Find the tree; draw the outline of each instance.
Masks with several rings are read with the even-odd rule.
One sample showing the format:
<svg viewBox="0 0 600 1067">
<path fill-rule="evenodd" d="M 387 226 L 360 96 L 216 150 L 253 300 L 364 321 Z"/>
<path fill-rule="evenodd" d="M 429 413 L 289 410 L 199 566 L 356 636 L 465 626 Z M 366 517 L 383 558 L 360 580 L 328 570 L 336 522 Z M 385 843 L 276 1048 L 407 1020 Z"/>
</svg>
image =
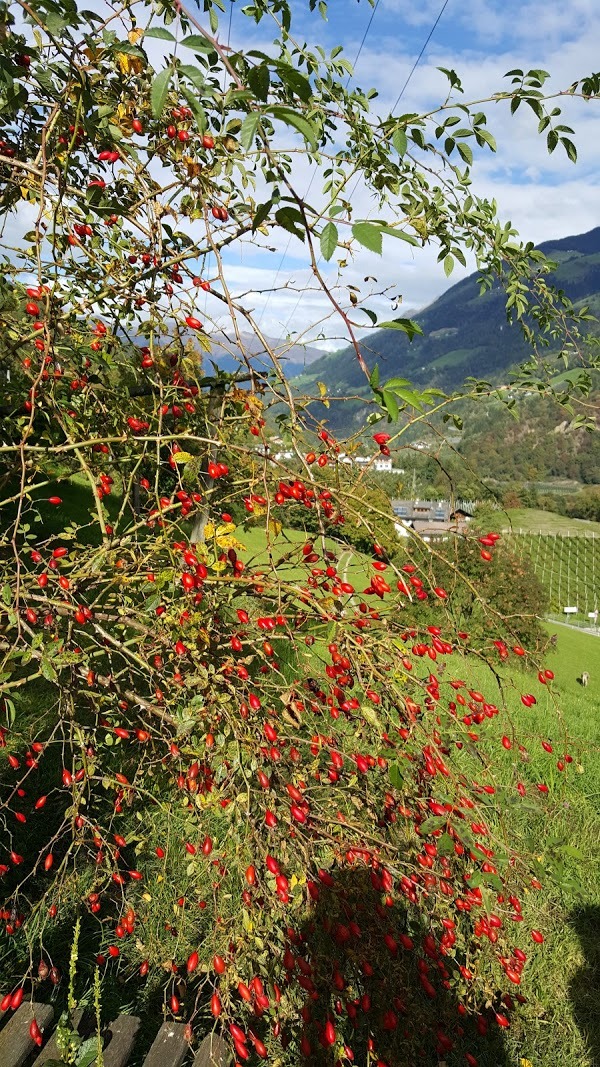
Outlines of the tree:
<svg viewBox="0 0 600 1067">
<path fill-rule="evenodd" d="M 516 645 L 540 652 L 548 641 L 540 622 L 549 609 L 549 598 L 527 560 L 523 560 L 500 538 L 491 560 L 481 556 L 481 543 L 476 539 L 460 538 L 434 543 L 433 559 L 430 547 L 412 546 L 411 556 L 429 574 L 432 586 L 444 589 L 448 595 L 448 609 L 456 631 L 467 631 L 471 646 L 489 654 L 494 649 L 505 650 Z M 416 620 L 436 625 L 436 604 L 427 600 L 412 608 Z M 400 565 L 406 561 L 402 554 L 398 560 Z"/>
<path fill-rule="evenodd" d="M 258 0 L 241 14 L 277 38 L 270 51 L 225 49 L 219 36 L 220 0 L 203 0 L 207 26 L 178 3 L 108 3 L 99 15 L 68 0 L 43 0 L 34 6 L 3 5 L 0 210 L 4 223 L 1 293 L 2 397 L 1 668 L 5 771 L 2 784 L 4 927 L 10 938 L 3 965 L 14 1008 L 24 988 L 59 980 L 69 943 L 84 977 L 96 967 L 128 981 L 136 996 L 188 1022 L 190 1035 L 221 1024 L 241 1062 L 257 1055 L 289 1064 L 331 1053 L 396 1063 L 413 1052 L 397 995 L 384 1018 L 352 1028 L 357 1012 L 386 999 L 402 952 L 414 952 L 423 1028 L 412 1031 L 434 1056 L 452 1041 L 451 1027 L 431 1006 L 440 988 L 478 1018 L 478 1031 L 507 1026 L 526 957 L 509 922 L 524 887 L 544 875 L 544 864 L 504 835 L 493 787 L 497 707 L 467 681 L 470 658 L 426 572 L 391 564 L 378 533 L 390 516 L 360 487 L 320 473 L 338 467 L 342 446 L 287 381 L 278 355 L 230 279 L 228 250 L 246 240 L 269 243 L 282 233 L 297 241 L 348 336 L 372 393 L 371 449 L 387 455 L 425 412 L 449 412 L 452 399 L 397 379 L 385 382 L 365 362 L 356 332 L 363 321 L 413 335 L 409 319 L 380 323 L 363 298 L 366 321 L 324 270 L 333 257 L 435 242 L 447 273 L 472 250 L 487 288 L 498 273 L 506 285 L 508 310 L 540 355 L 519 380 L 562 397 L 587 387 L 589 374 L 574 346 L 584 317 L 548 288 L 545 257 L 497 222 L 494 205 L 474 194 L 471 149 L 495 150 L 483 111 L 463 103 L 458 75 L 447 70 L 450 97 L 429 115 L 376 115 L 369 93 L 349 87 L 347 60 L 297 43 L 287 0 Z M 533 108 L 551 151 L 560 143 L 571 159 L 576 147 L 543 94 L 544 71 L 518 72 L 494 100 Z M 370 545 L 370 578 L 357 589 L 338 572 L 340 516 L 358 506 Z M 371 957 L 360 958 L 360 913 L 344 894 L 355 871 L 354 889 L 368 876 L 381 926 L 368 922 Z M 208 373 L 212 332 L 224 315 L 241 374 Z M 540 804 L 549 788 L 519 763 L 501 805 Z M 274 548 L 288 509 L 303 505 L 314 529 L 283 558 Z M 412 662 L 441 656 L 459 661 L 451 683 L 413 681 Z M 313 204 L 297 191 L 295 159 L 324 167 L 322 192 Z M 439 623 L 422 631 L 404 607 L 411 592 L 436 604 Z M 355 219 L 350 189 L 357 177 L 375 197 L 379 218 Z M 263 520 L 263 557 L 251 565 L 244 544 L 246 515 Z M 309 948 L 317 922 L 340 950 L 331 975 L 322 973 L 323 950 Z M 241 327 L 254 333 L 271 362 L 268 374 L 250 358 Z M 596 99 L 600 86 L 595 76 L 567 88 L 566 93 Z M 274 426 L 296 459 L 275 459 Z M 490 533 L 478 549 L 489 563 L 496 541 Z M 556 375 L 557 349 L 570 368 Z M 479 750 L 471 721 L 482 724 Z M 308 4 L 326 18 L 325 2 Z"/>
</svg>

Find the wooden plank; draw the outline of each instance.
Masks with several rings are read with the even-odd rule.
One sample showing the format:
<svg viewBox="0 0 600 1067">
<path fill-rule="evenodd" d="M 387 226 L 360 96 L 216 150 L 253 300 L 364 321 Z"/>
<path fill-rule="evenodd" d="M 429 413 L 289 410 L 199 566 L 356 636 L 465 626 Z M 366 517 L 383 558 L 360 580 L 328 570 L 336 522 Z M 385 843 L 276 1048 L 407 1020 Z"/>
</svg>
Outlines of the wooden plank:
<svg viewBox="0 0 600 1067">
<path fill-rule="evenodd" d="M 180 1067 L 189 1048 L 189 1043 L 185 1036 L 186 1027 L 183 1023 L 165 1022 L 162 1026 L 144 1062 L 143 1067 Z"/>
<path fill-rule="evenodd" d="M 7 1023 L 0 1034 L 0 1067 L 20 1067 L 30 1055 L 36 1046 L 29 1033 L 30 1022 L 35 1018 L 42 1033 L 48 1028 L 52 1021 L 54 1014 L 54 1009 L 49 1005 L 29 1001 L 23 1003 Z"/>
<path fill-rule="evenodd" d="M 229 1047 L 222 1037 L 215 1033 L 211 1033 L 204 1038 L 199 1047 L 193 1062 L 193 1067 L 229 1067 L 231 1060 L 231 1053 Z"/>
<path fill-rule="evenodd" d="M 82 1009 L 78 1009 L 74 1012 L 71 1024 L 72 1028 L 82 1036 L 86 1037 L 91 1035 L 94 1031 L 94 1020 L 93 1015 L 89 1012 L 85 1013 Z M 53 1035 L 40 1054 L 34 1061 L 32 1067 L 41 1067 L 51 1060 L 56 1059 L 60 1060 L 61 1056 L 55 1035 Z"/>
<path fill-rule="evenodd" d="M 136 1016 L 119 1016 L 119 1017 L 111 1023 L 106 1032 L 108 1037 L 103 1053 L 104 1067 L 125 1067 L 133 1049 L 140 1025 L 140 1019 Z"/>
</svg>

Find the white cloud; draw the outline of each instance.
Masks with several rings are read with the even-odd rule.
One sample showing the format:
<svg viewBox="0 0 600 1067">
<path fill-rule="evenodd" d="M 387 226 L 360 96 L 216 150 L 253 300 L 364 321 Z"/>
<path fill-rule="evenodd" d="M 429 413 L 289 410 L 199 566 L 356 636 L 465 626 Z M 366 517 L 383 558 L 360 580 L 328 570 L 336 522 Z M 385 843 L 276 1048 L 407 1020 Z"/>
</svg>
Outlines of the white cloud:
<svg viewBox="0 0 600 1067">
<path fill-rule="evenodd" d="M 501 220 L 511 220 L 525 240 L 541 241 L 587 231 L 600 223 L 600 101 L 585 102 L 569 96 L 556 100 L 564 113 L 558 121 L 574 127 L 580 162 L 574 167 L 560 147 L 549 157 L 544 137 L 537 135 L 537 120 L 526 104 L 512 117 L 507 101 L 482 105 L 498 143 L 498 154 L 479 155 L 473 173 L 474 191 L 497 202 Z M 597 66 L 597 41 L 600 37 L 600 8 L 594 0 L 573 0 L 566 29 L 564 7 L 537 0 L 524 4 L 478 1 L 467 9 L 452 10 L 452 17 L 467 24 L 473 32 L 463 35 L 463 50 L 449 49 L 433 43 L 414 74 L 401 105 L 401 112 L 424 111 L 441 100 L 447 83 L 436 67 L 454 67 L 463 80 L 464 100 L 485 98 L 509 86 L 502 78 L 508 69 L 541 67 L 551 72 L 550 90 L 564 89 Z M 361 249 L 344 279 L 347 283 L 360 285 L 365 274 L 376 274 L 381 287 L 393 284 L 404 296 L 404 310 L 423 307 L 449 286 L 433 249 L 389 249 L 389 241 L 381 259 Z M 362 52 L 357 78 L 362 86 L 375 85 L 379 91 L 379 111 L 390 108 L 413 63 L 413 54 L 403 50 L 402 35 L 390 37 L 380 33 L 372 35 Z M 270 297 L 264 315 L 264 325 L 273 333 L 290 306 L 289 294 Z M 314 294 L 292 304 L 296 329 L 306 327 L 320 300 Z M 405 0 L 381 0 L 385 8 L 398 14 L 400 21 L 414 17 L 414 7 Z M 371 203 L 359 187 L 353 197 L 356 218 L 369 215 Z M 370 304 L 380 313 L 387 314 L 385 302 L 379 298 Z M 425 9 L 429 13 L 440 10 L 437 1 Z M 463 271 L 454 273 L 449 283 L 458 281 Z M 490 37 L 502 46 L 491 51 Z M 278 278 L 287 278 L 287 261 Z M 326 297 L 321 297 L 321 306 L 326 309 Z"/>
<path fill-rule="evenodd" d="M 438 104 L 448 87 L 437 66 L 454 67 L 464 81 L 464 100 L 484 98 L 504 87 L 503 74 L 512 67 L 542 67 L 552 72 L 552 86 L 562 89 L 597 66 L 597 42 L 600 37 L 600 7 L 597 0 L 571 0 L 568 12 L 555 0 L 472 0 L 467 7 L 451 0 L 438 29 L 410 82 L 400 106 L 403 112 L 420 112 Z M 600 103 L 560 98 L 566 124 L 575 126 L 580 160 L 575 168 L 560 149 L 548 158 L 544 140 L 536 135 L 537 118 L 524 106 L 511 118 L 507 102 L 483 105 L 498 141 L 498 154 L 478 156 L 472 177 L 476 193 L 497 200 L 501 219 L 511 219 L 525 238 L 537 242 L 587 230 L 600 222 Z M 322 344 L 335 347 L 341 323 L 306 264 L 306 250 L 292 237 L 284 263 L 280 262 L 289 240 L 280 231 L 276 239 L 249 241 L 227 255 L 227 277 L 233 295 L 254 312 L 267 336 L 281 337 L 292 331 L 311 341 L 322 330 L 329 339 Z M 376 106 L 382 113 L 391 107 L 415 60 L 415 40 L 423 42 L 440 9 L 442 0 L 382 0 L 361 54 L 355 81 L 364 87 L 374 85 L 380 93 Z M 354 285 L 365 291 L 364 275 L 375 275 L 377 292 L 390 287 L 404 299 L 396 314 L 407 314 L 426 305 L 465 273 L 457 268 L 449 283 L 438 263 L 436 248 L 413 249 L 389 238 L 382 258 L 359 248 L 343 277 L 344 286 Z M 272 47 L 264 38 L 266 26 L 252 27 L 235 12 L 231 45 L 253 45 L 269 52 Z M 293 157 L 295 188 L 305 192 L 314 172 L 301 154 Z M 354 218 L 369 217 L 373 202 L 360 185 L 353 194 Z M 357 39 L 349 40 L 346 29 L 340 22 L 341 40 L 349 57 L 355 56 L 362 30 L 353 19 L 351 32 Z M 388 299 L 375 295 L 368 305 L 386 319 L 393 313 Z M 307 38 L 316 38 L 321 25 L 318 19 L 306 24 Z M 337 282 L 333 265 L 320 264 L 329 285 Z M 293 133 L 283 129 L 277 136 L 278 145 L 294 143 Z M 320 180 L 312 183 L 310 200 L 319 203 Z M 160 62 L 162 42 L 153 42 L 153 60 Z M 336 293 L 347 307 L 349 292 L 345 287 Z M 212 311 L 217 301 L 206 299 L 206 312 Z M 268 292 L 274 285 L 286 287 L 272 294 Z M 264 245 L 276 243 L 276 251 L 267 251 Z M 243 22 L 245 38 L 236 39 Z M 333 17 L 328 32 L 336 33 Z M 349 0 L 332 0 L 344 6 Z"/>
</svg>

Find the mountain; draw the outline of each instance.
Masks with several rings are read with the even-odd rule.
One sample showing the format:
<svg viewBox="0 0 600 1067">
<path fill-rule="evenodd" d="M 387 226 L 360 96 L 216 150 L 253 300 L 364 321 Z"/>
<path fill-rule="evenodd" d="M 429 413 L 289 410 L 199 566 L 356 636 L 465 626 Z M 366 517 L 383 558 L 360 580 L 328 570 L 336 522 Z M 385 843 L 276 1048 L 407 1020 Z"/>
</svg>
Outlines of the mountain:
<svg viewBox="0 0 600 1067">
<path fill-rule="evenodd" d="M 449 390 L 460 385 L 468 376 L 494 380 L 511 366 L 527 358 L 528 350 L 518 326 L 509 325 L 506 320 L 505 295 L 499 284 L 480 296 L 476 274 L 472 274 L 450 288 L 430 305 L 414 317 L 424 332 L 410 343 L 406 335 L 396 330 L 377 330 L 361 340 L 361 348 L 370 369 L 378 363 L 382 382 L 394 376 L 404 377 L 414 382 Z M 549 280 L 575 302 L 588 304 L 595 313 L 600 310 L 600 226 L 584 234 L 545 242 L 538 247 L 558 266 Z M 348 347 L 338 352 L 326 354 L 311 364 L 309 370 L 294 382 L 300 392 L 306 392 L 318 381 L 324 382 L 334 397 L 365 392 L 365 380 L 352 348 Z M 349 401 L 345 417 L 360 408 L 358 404 Z"/>
<path fill-rule="evenodd" d="M 286 377 L 292 378 L 303 373 L 323 356 L 323 351 L 314 347 L 297 344 L 289 345 L 265 336 L 265 340 L 279 358 Z M 206 373 L 212 373 L 208 368 L 209 360 L 213 360 L 221 370 L 232 373 L 238 371 L 244 364 L 240 362 L 239 349 L 234 337 L 221 332 L 210 333 L 211 350 L 204 359 L 207 365 Z M 254 335 L 241 334 L 241 338 L 245 353 L 256 370 L 270 371 L 272 364 L 263 347 Z"/>
</svg>

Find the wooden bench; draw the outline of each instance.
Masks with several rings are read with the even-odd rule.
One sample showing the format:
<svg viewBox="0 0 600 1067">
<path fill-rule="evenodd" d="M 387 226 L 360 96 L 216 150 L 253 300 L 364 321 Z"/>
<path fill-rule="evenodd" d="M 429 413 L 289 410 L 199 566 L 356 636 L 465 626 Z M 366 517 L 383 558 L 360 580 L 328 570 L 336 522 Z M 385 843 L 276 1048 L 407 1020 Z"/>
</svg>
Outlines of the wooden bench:
<svg viewBox="0 0 600 1067">
<path fill-rule="evenodd" d="M 23 1003 L 6 1022 L 0 1033 L 0 1067 L 42 1067 L 53 1059 L 61 1059 L 53 1029 L 54 1009 L 49 1005 L 29 1001 Z M 230 1067 L 231 1055 L 228 1045 L 217 1033 L 211 1033 L 204 1038 L 194 1055 L 185 1036 L 186 1025 L 176 1022 L 164 1022 L 143 1062 L 143 1067 L 181 1067 L 185 1060 L 195 1067 Z M 134 1051 L 140 1027 L 140 1018 L 133 1016 L 121 1015 L 103 1031 L 104 1046 L 103 1051 L 104 1067 L 126 1067 Z M 84 1037 L 95 1032 L 89 1015 L 77 1010 L 73 1019 L 73 1028 Z M 32 1060 L 36 1046 L 29 1032 L 32 1019 L 36 1020 L 45 1042 L 37 1057 Z"/>
</svg>

